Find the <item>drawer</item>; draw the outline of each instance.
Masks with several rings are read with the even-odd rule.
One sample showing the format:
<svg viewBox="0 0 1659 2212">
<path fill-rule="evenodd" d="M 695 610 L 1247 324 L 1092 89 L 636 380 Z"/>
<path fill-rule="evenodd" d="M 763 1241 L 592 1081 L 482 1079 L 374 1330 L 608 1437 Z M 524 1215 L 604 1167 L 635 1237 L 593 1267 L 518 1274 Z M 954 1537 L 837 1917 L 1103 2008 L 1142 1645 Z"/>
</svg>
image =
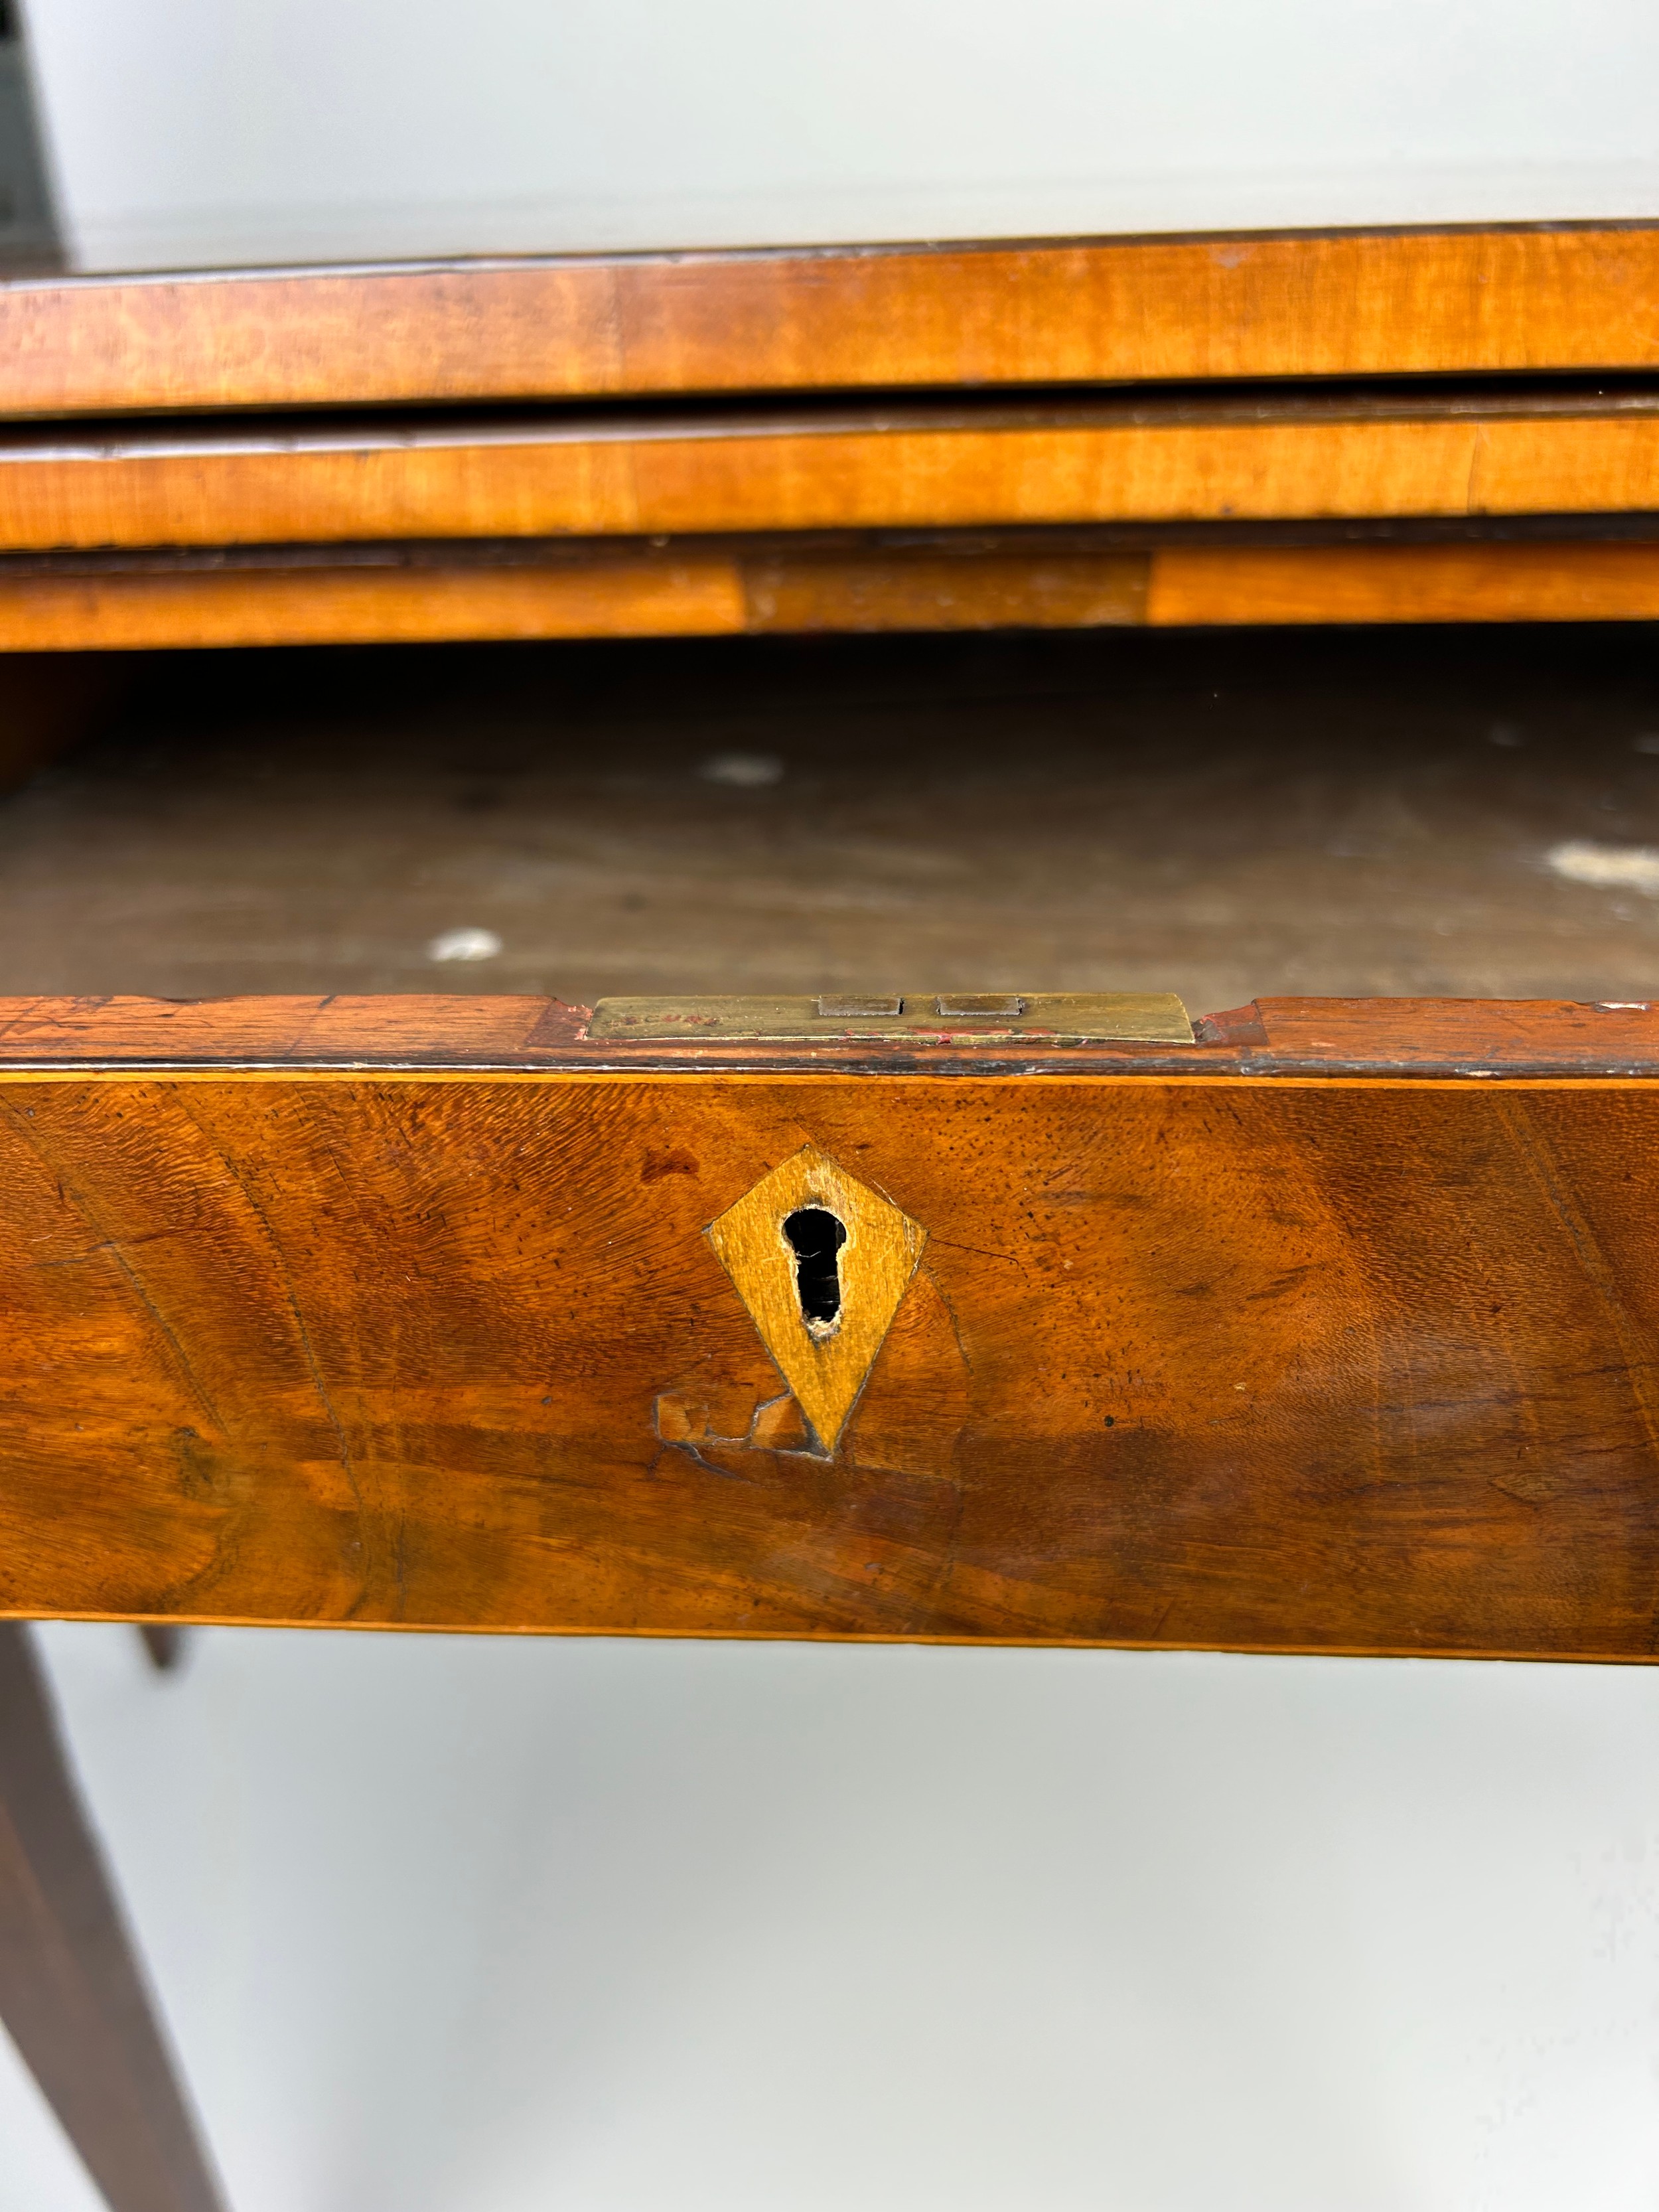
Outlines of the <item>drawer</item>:
<svg viewBox="0 0 1659 2212">
<path fill-rule="evenodd" d="M 10 859 L 15 953 L 77 991 L 9 1002 L 0 1028 L 1 1595 L 13 1613 L 548 1631 L 1176 1644 L 1285 1650 L 1644 1656 L 1651 1642 L 1655 1133 L 1659 1016 L 1644 998 L 1659 764 L 1640 726 L 1640 631 L 1625 653 L 1580 635 L 1184 643 L 1114 639 L 647 648 L 159 665 L 125 725 L 14 803 L 36 842 Z M 1205 1012 L 1239 935 L 1313 980 L 1385 985 Z M 372 927 L 404 946 L 387 993 L 193 994 L 188 981 L 294 981 L 324 958 L 375 981 Z M 534 990 L 435 994 L 435 981 L 521 978 L 552 927 L 600 1012 Z M 1583 981 L 1576 998 L 1405 992 L 1432 960 L 1444 980 Z M 726 999 L 640 992 L 696 962 Z M 925 961 L 995 988 L 905 991 Z M 109 996 L 85 986 L 125 972 L 169 996 Z"/>
</svg>

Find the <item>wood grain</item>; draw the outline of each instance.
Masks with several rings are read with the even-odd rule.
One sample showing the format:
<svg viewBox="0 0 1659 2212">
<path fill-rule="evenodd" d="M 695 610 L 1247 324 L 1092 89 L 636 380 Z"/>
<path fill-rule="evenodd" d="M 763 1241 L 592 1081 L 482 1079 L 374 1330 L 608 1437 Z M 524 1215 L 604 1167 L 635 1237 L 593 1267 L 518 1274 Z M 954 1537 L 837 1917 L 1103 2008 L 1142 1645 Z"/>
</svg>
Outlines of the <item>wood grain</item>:
<svg viewBox="0 0 1659 2212">
<path fill-rule="evenodd" d="M 0 285 L 0 414 L 27 415 L 719 392 L 1394 374 L 1646 368 L 1659 365 L 1659 233 L 1645 225 L 1589 225 L 694 253 L 131 277 L 37 278 Z"/>
<path fill-rule="evenodd" d="M 1294 547 L 1163 547 L 1152 556 L 1144 618 L 1153 625 L 1606 621 L 1650 621 L 1659 617 L 1659 544 L 1577 543 Z"/>
<path fill-rule="evenodd" d="M 1254 406 L 1096 406 L 996 411 L 922 409 L 675 420 L 456 422 L 407 430 L 380 421 L 332 431 L 137 430 L 80 441 L 59 432 L 15 433 L 0 448 L 0 547 L 19 550 L 346 542 L 381 539 L 553 537 L 1336 518 L 1612 514 L 1659 511 L 1659 406 L 1586 397 L 1577 402 L 1326 404 L 1310 399 Z"/>
<path fill-rule="evenodd" d="M 1651 1411 L 1642 1393 L 1656 1289 L 1641 1224 L 1659 1100 L 1438 1092 L 1033 1089 L 692 1091 L 412 1089 L 46 1090 L 21 1102 L 1 1161 L 14 1239 L 33 1265 L 8 1271 L 9 1335 L 31 1354 L 7 1380 L 7 1601 L 62 1610 L 623 1632 L 977 1636 L 1646 1656 L 1655 1628 Z M 779 1378 L 699 1236 L 703 1219 L 772 1167 L 803 1130 L 862 1161 L 930 1232 L 927 1261 L 835 1463 L 762 1440 Z"/>
<path fill-rule="evenodd" d="M 43 1679 L 19 1625 L 0 1623 L 0 2017 L 112 2212 L 220 2212 L 222 2200 L 196 2136 L 120 1907 L 76 1790 Z"/>
<path fill-rule="evenodd" d="M 0 1091 L 0 1591 L 9 1612 L 493 1629 L 1011 1640 L 1648 1659 L 1659 1636 L 1658 1265 L 1647 1227 L 1659 1197 L 1659 1013 L 1653 1009 L 1269 1003 L 1209 1021 L 1188 1073 L 725 1073 L 688 1054 L 678 1073 L 15 1073 Z M 785 1386 L 705 1229 L 807 1143 L 927 1232 L 921 1262 L 833 1458 L 778 1418 Z M 378 1020 L 372 1001 L 263 1016 L 301 1062 L 343 1021 L 363 1047 Z M 152 1033 L 248 1038 L 245 1006 L 149 1015 Z M 444 1024 L 431 1005 L 380 1016 L 381 1049 Z M 533 1036 L 532 1001 L 480 1012 L 477 1030 Z M 82 1006 L 57 1016 L 65 1035 L 140 1018 Z M 49 1016 L 18 1012 L 6 1049 L 38 1052 Z M 1390 1054 L 1417 1073 L 1357 1079 L 1334 1073 Z M 1520 1078 L 1553 1051 L 1574 1075 Z"/>
<path fill-rule="evenodd" d="M 1659 1000 L 1613 1003 L 1451 998 L 1268 998 L 1196 1020 L 1194 1045 L 1116 1043 L 1039 1049 L 1029 1039 L 1006 1054 L 998 1047 L 870 1048 L 864 1044 L 637 1044 L 588 1037 L 589 1010 L 538 995 L 331 994 L 323 996 L 12 998 L 0 1000 L 0 1081 L 45 1075 L 252 1073 L 440 1074 L 758 1072 L 984 1073 L 1352 1075 L 1604 1079 L 1659 1075 Z"/>
<path fill-rule="evenodd" d="M 1148 583 L 1154 556 L 1144 551 L 1020 547 L 971 538 L 953 547 L 760 550 L 741 557 L 745 629 L 756 634 L 1000 629 L 1061 629 L 1133 626 L 1146 620 Z"/>
<path fill-rule="evenodd" d="M 0 574 L 0 650 L 37 653 L 92 649 L 427 641 L 449 640 L 1118 626 L 1144 620 L 1150 557 L 1146 552 L 988 550 L 976 539 L 957 549 L 782 549 L 774 538 L 756 545 L 676 540 L 660 548 L 589 543 L 561 554 L 482 564 L 465 546 L 418 548 L 418 557 L 331 566 L 316 557 L 203 568 L 82 564 L 75 573 Z"/>
<path fill-rule="evenodd" d="M 665 557 L 613 556 L 598 550 L 585 560 L 483 568 L 474 562 L 378 568 L 363 565 L 137 572 L 119 570 L 0 578 L 0 652 L 67 652 L 95 649 L 430 642 L 440 641 L 735 634 L 748 629 L 743 576 L 731 556 L 699 550 Z"/>
<path fill-rule="evenodd" d="M 460 548 L 422 547 L 419 560 L 331 566 L 321 560 L 198 569 L 82 564 L 76 573 L 0 574 L 0 648 L 14 656 L 87 650 L 579 637 L 1330 623 L 1650 621 L 1659 618 L 1659 543 L 1547 542 L 1272 547 L 1249 544 L 1161 545 L 1150 550 L 1031 550 L 966 532 L 959 547 L 821 549 L 673 541 L 659 550 L 582 545 L 562 557 L 483 565 Z"/>
</svg>

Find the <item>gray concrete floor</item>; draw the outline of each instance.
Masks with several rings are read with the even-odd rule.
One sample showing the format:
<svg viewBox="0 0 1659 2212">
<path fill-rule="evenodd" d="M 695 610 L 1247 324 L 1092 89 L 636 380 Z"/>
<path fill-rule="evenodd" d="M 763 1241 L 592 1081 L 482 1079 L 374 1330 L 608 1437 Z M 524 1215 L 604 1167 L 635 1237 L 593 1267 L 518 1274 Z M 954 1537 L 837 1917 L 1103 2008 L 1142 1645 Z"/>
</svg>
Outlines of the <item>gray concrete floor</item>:
<svg viewBox="0 0 1659 2212">
<path fill-rule="evenodd" d="M 162 994 L 459 989 L 551 992 L 580 1001 L 608 993 L 870 986 L 1176 989 L 1200 1012 L 1274 993 L 1647 996 L 1659 964 L 1659 896 L 1558 878 L 1546 856 L 1567 839 L 1627 851 L 1659 844 L 1659 639 L 1644 627 L 1583 629 L 729 641 L 157 656 L 113 726 L 0 804 L 0 991 Z M 473 963 L 434 962 L 432 941 L 459 928 L 491 932 L 501 950 Z"/>
</svg>

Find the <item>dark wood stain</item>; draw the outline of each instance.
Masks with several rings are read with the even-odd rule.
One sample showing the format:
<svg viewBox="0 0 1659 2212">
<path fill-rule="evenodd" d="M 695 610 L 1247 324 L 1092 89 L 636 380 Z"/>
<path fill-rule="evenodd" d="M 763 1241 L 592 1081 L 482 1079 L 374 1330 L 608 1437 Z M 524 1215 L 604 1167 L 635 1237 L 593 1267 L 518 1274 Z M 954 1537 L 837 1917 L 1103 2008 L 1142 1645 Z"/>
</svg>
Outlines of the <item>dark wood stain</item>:
<svg viewBox="0 0 1659 2212">
<path fill-rule="evenodd" d="M 222 2201 L 188 2115 L 121 1911 L 72 1779 L 41 1674 L 19 1624 L 0 1622 L 0 2016 L 112 2212 L 221 2212 Z"/>
</svg>

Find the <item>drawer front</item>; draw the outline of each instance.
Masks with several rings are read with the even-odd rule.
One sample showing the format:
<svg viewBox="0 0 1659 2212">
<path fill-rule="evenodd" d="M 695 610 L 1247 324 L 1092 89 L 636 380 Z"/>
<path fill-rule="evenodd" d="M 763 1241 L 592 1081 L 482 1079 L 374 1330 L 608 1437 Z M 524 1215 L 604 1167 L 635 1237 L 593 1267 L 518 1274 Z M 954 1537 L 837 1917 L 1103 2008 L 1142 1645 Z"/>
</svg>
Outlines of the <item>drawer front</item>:
<svg viewBox="0 0 1659 2212">
<path fill-rule="evenodd" d="M 15 1077 L 0 1086 L 0 1603 L 10 1613 L 498 1629 L 1649 1656 L 1658 1595 L 1659 1091 L 1634 1083 L 678 1073 L 360 1074 L 312 1072 Z"/>
</svg>

